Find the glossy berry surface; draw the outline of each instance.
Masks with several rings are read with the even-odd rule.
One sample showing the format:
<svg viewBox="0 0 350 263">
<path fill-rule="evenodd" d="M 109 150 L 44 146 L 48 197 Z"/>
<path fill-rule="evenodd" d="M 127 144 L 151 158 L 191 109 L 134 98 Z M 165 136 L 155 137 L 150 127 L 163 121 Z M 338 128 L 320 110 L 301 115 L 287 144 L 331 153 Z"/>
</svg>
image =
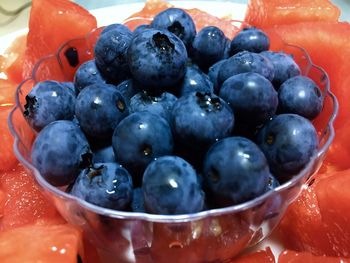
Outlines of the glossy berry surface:
<svg viewBox="0 0 350 263">
<path fill-rule="evenodd" d="M 97 41 L 94 49 L 95 55 L 95 59 L 97 67 L 101 73 L 108 83 L 118 84 L 122 81 L 128 79 L 130 76 L 130 72 L 127 61 L 127 51 L 131 42 L 132 38 L 132 33 L 125 33 L 124 31 L 116 30 L 110 30 L 102 34 L 101 34 Z"/>
<path fill-rule="evenodd" d="M 283 83 L 278 91 L 279 103 L 279 111 L 282 113 L 294 113 L 302 116 L 306 118 L 311 120 L 318 116 L 321 111 L 323 107 L 323 97 L 320 89 L 315 82 L 311 79 L 307 77 L 303 76 L 297 76 L 287 80 Z"/>
<path fill-rule="evenodd" d="M 171 117 L 171 112 L 174 104 L 177 100 L 177 97 L 172 94 L 164 91 L 161 95 L 157 96 L 151 96 L 144 92 L 139 92 L 131 98 L 130 103 L 130 113 L 142 111 L 147 111 L 154 114 L 162 117 L 170 123 Z"/>
<path fill-rule="evenodd" d="M 52 122 L 58 120 L 72 120 L 74 116 L 74 110 L 76 99 L 74 91 L 66 86 L 66 85 L 56 81 L 44 81 L 36 84 L 29 93 L 26 97 L 26 103 L 24 106 L 24 115 L 27 120 L 31 126 L 37 131 L 39 131 L 47 125 Z"/>
<path fill-rule="evenodd" d="M 102 76 L 96 65 L 94 58 L 93 60 L 91 60 L 87 61 L 80 65 L 75 74 L 74 78 L 74 82 L 75 90 L 76 94 L 79 94 L 80 91 L 87 86 L 97 83 L 105 83 L 105 79 Z"/>
<path fill-rule="evenodd" d="M 279 181 L 283 181 L 290 176 L 299 172 L 310 160 L 310 159 L 316 151 L 318 146 L 318 139 L 316 130 L 310 121 L 305 118 L 295 114 L 280 114 L 267 123 L 261 130 L 258 135 L 257 142 L 264 153 L 269 163 L 271 172 Z"/>
<path fill-rule="evenodd" d="M 265 51 L 259 53 L 264 56 L 270 60 L 274 66 L 275 72 L 272 82 L 277 90 L 281 84 L 290 78 L 297 76 L 301 74 L 301 71 L 298 65 L 291 56 L 283 52 Z"/>
<path fill-rule="evenodd" d="M 247 27 L 249 28 L 245 28 L 241 31 L 232 39 L 230 47 L 230 54 L 231 56 L 236 54 L 239 52 L 244 51 L 248 51 L 256 53 L 260 53 L 260 52 L 268 50 L 270 46 L 270 41 L 267 35 L 261 30 L 254 27 Z"/>
<path fill-rule="evenodd" d="M 189 48 L 196 34 L 196 30 L 195 25 L 190 15 L 183 10 L 178 8 L 169 8 L 157 14 L 154 18 L 150 26 L 157 29 L 167 30 L 171 32 L 181 39 L 186 46 Z"/>
<path fill-rule="evenodd" d="M 269 179 L 270 173 L 268 163 L 263 153 L 255 143 L 244 137 L 228 137 L 217 142 L 210 148 L 204 160 L 203 171 L 204 184 L 208 187 L 208 193 L 219 206 L 227 206 L 236 204 L 250 200 L 264 193 Z"/>
<path fill-rule="evenodd" d="M 191 52 L 191 57 L 195 63 L 201 67 L 201 68 L 206 70 L 212 65 L 225 57 L 226 42 L 226 38 L 224 33 L 218 27 L 212 26 L 207 26 L 200 30 L 193 40 Z"/>
<path fill-rule="evenodd" d="M 155 158 L 165 155 L 171 154 L 173 150 L 173 139 L 170 127 L 168 123 L 164 118 L 146 111 L 132 113 L 119 123 L 113 134 L 112 143 L 117 162 L 124 166 L 130 172 L 134 179 L 135 184 L 139 183 L 145 168 Z"/>
<path fill-rule="evenodd" d="M 197 176 L 195 171 L 188 162 L 181 158 L 176 156 L 163 156 L 149 164 L 144 173 L 142 187 L 144 194 L 144 199 L 146 211 L 155 214 L 184 214 L 198 212 L 202 210 L 204 205 L 204 194 L 197 179 Z"/>
<path fill-rule="evenodd" d="M 130 104 L 130 100 L 135 94 L 139 92 L 139 90 L 132 79 L 127 79 L 119 84 L 118 86 L 117 84 L 117 89 L 123 96 L 128 106 Z"/>
<path fill-rule="evenodd" d="M 219 69 L 218 78 L 219 85 L 223 83 L 227 79 L 232 76 L 240 73 L 253 72 L 263 75 L 266 78 L 271 81 L 274 77 L 274 67 L 271 61 L 259 54 L 246 51 L 242 51 L 234 55 L 226 60 Z"/>
<path fill-rule="evenodd" d="M 241 73 L 228 78 L 223 84 L 219 92 L 220 97 L 226 101 L 234 111 L 237 122 L 244 123 L 253 126 L 261 125 L 274 116 L 277 109 L 278 101 L 277 93 L 270 81 L 261 75 L 256 73 Z"/>
<path fill-rule="evenodd" d="M 183 96 L 192 92 L 198 91 L 199 92 L 207 92 L 212 93 L 213 91 L 213 84 L 210 80 L 208 76 L 204 73 L 196 66 L 192 65 L 188 65 L 186 68 L 186 72 L 182 82 L 180 86 L 180 96 Z"/>
<path fill-rule="evenodd" d="M 78 175 L 81 169 L 87 167 L 91 162 L 91 150 L 86 137 L 77 125 L 71 121 L 64 120 L 60 120 L 51 123 L 44 128 L 38 135 L 35 140 L 32 147 L 32 162 L 46 180 L 54 186 L 63 186 L 73 182 Z"/>
<path fill-rule="evenodd" d="M 142 32 L 135 36 L 132 41 L 128 50 L 128 62 L 133 77 L 137 82 L 141 83 L 144 90 L 148 92 L 161 93 L 162 89 L 174 86 L 182 79 L 186 71 L 187 53 L 186 49 L 182 41 L 172 33 L 164 30 L 149 29 Z"/>
<path fill-rule="evenodd" d="M 227 59 L 222 59 L 211 66 L 208 71 L 208 76 L 210 80 L 213 84 L 214 92 L 215 94 L 219 94 L 220 87 L 221 82 L 219 85 L 218 76 L 221 65 L 223 65 L 226 60 Z"/>
<path fill-rule="evenodd" d="M 96 163 L 93 167 L 89 167 L 81 171 L 75 182 L 71 191 L 71 194 L 80 198 L 88 202 L 105 208 L 109 208 L 117 210 L 124 210 L 131 202 L 132 198 L 133 184 L 132 179 L 127 170 L 116 163 Z"/>
<path fill-rule="evenodd" d="M 91 137 L 99 139 L 107 139 L 111 137 L 117 125 L 128 113 L 128 108 L 123 97 L 116 87 L 112 85 L 101 83 L 97 84 L 91 85 L 83 89 L 79 94 L 76 101 L 75 114 L 83 131 Z"/>
</svg>

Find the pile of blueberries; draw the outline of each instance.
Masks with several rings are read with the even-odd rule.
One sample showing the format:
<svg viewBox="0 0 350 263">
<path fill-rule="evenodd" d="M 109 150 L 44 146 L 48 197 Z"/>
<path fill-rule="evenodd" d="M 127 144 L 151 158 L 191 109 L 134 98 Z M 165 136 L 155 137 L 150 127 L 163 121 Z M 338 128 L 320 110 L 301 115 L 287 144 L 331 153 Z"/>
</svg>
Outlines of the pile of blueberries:
<svg viewBox="0 0 350 263">
<path fill-rule="evenodd" d="M 104 28 L 96 42 L 94 59 L 83 63 L 76 72 L 73 82 L 44 81 L 37 83 L 26 97 L 24 114 L 29 123 L 38 133 L 32 148 L 32 162 L 46 180 L 54 186 L 66 186 L 71 194 L 101 207 L 119 210 L 163 214 L 186 214 L 213 208 L 230 206 L 251 200 L 287 181 L 305 167 L 318 148 L 318 139 L 316 131 L 310 121 L 318 115 L 323 107 L 323 94 L 311 78 L 301 76 L 300 68 L 289 54 L 269 51 L 270 41 L 263 31 L 253 27 L 245 27 L 230 41 L 218 27 L 206 26 L 197 33 L 192 19 L 185 11 L 175 8 L 170 8 L 156 15 L 150 25 L 141 25 L 132 32 L 123 24 L 113 24 Z"/>
</svg>

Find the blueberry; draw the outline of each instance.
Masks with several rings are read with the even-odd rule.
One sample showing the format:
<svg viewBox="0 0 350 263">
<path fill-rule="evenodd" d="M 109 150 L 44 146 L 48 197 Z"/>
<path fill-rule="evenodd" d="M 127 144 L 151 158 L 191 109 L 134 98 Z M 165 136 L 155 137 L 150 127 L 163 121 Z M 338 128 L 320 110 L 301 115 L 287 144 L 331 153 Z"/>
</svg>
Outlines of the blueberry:
<svg viewBox="0 0 350 263">
<path fill-rule="evenodd" d="M 185 214 L 198 212 L 202 210 L 204 205 L 204 194 L 200 187 L 195 170 L 182 158 L 175 156 L 162 156 L 148 165 L 144 173 L 142 187 L 144 194 L 144 199 L 146 211 L 155 214 Z"/>
<path fill-rule="evenodd" d="M 138 26 L 134 29 L 133 34 L 135 36 L 141 32 L 142 32 L 147 29 L 150 29 L 151 28 L 150 25 L 146 24 L 142 24 Z"/>
<path fill-rule="evenodd" d="M 257 126 L 264 123 L 275 115 L 278 103 L 278 98 L 277 93 L 269 80 L 259 74 L 249 72 L 251 73 L 243 73 L 235 75 L 229 78 L 223 83 L 219 93 L 220 97 L 228 103 L 235 113 L 237 123 L 245 123 L 251 126 Z"/>
<path fill-rule="evenodd" d="M 127 61 L 127 51 L 131 42 L 132 37 L 132 33 L 127 34 L 122 31 L 118 30 L 110 30 L 101 35 L 97 40 L 94 51 L 95 51 L 95 62 L 102 75 L 108 83 L 117 84 L 130 77 L 130 73 Z"/>
<path fill-rule="evenodd" d="M 272 62 L 263 56 L 259 54 L 246 51 L 242 51 L 227 59 L 220 67 L 218 75 L 218 80 L 219 86 L 227 79 L 232 76 L 240 73 L 253 72 L 260 74 L 266 78 L 271 81 L 274 77 L 274 68 Z"/>
<path fill-rule="evenodd" d="M 283 83 L 278 91 L 279 105 L 278 111 L 282 113 L 294 113 L 302 116 L 311 120 L 317 117 L 321 111 L 323 107 L 323 97 L 320 89 L 315 82 L 311 79 L 307 77 L 303 76 L 297 76 L 287 80 Z"/>
<path fill-rule="evenodd" d="M 191 147 L 197 148 L 202 146 L 206 147 L 215 142 L 217 140 L 229 136 L 233 128 L 234 122 L 234 116 L 232 110 L 226 102 L 216 95 L 208 93 L 194 92 L 182 97 L 180 97 L 174 105 L 172 112 L 172 126 L 174 130 L 174 134 L 180 142 Z"/>
<path fill-rule="evenodd" d="M 219 206 L 228 206 L 238 204 L 252 199 L 264 193 L 268 183 L 270 174 L 268 163 L 263 153 L 257 145 L 247 138 L 238 137 L 229 137 L 218 141 L 208 151 L 204 160 L 203 171 L 204 182 L 208 189 L 208 193 Z"/>
<path fill-rule="evenodd" d="M 33 164 L 39 171 L 44 178 L 50 183 L 55 186 L 62 186 L 67 185 L 74 181 L 76 177 L 79 173 L 81 168 L 85 168 L 91 164 L 91 150 L 86 137 L 77 125 L 71 121 L 63 120 L 59 120 L 51 123 L 41 130 L 33 143 L 31 156 Z"/>
<path fill-rule="evenodd" d="M 134 112 L 143 111 L 147 111 L 156 115 L 158 115 L 170 122 L 171 116 L 171 111 L 175 102 L 178 98 L 171 94 L 172 93 L 165 92 L 158 96 L 151 96 L 144 92 L 139 92 L 131 98 L 130 103 L 130 113 Z"/>
<path fill-rule="evenodd" d="M 241 31 L 232 39 L 231 43 L 230 52 L 231 56 L 237 54 L 237 53 L 245 50 L 248 51 L 258 53 L 268 50 L 270 46 L 270 41 L 267 35 L 261 30 L 254 27 L 247 27 L 249 28 L 245 28 Z"/>
<path fill-rule="evenodd" d="M 78 95 L 80 91 L 87 86 L 97 83 L 104 83 L 105 81 L 97 67 L 94 59 L 85 62 L 82 64 L 80 66 L 77 70 L 75 74 L 74 79 L 75 91 Z"/>
<path fill-rule="evenodd" d="M 87 168 L 81 171 L 75 182 L 71 191 L 71 194 L 98 206 L 118 210 L 123 210 L 127 208 L 131 202 L 132 198 L 133 183 L 130 175 L 127 170 L 116 163 L 97 163 L 92 167 Z"/>
<path fill-rule="evenodd" d="M 48 81 L 38 82 L 32 89 L 26 97 L 26 103 L 24 106 L 24 115 L 29 123 L 36 131 L 40 131 L 42 129 L 47 125 L 52 122 L 58 120 L 72 120 L 74 117 L 74 109 L 76 101 L 76 97 L 74 91 L 65 84 L 55 81 Z"/>
<path fill-rule="evenodd" d="M 132 33 L 128 27 L 122 24 L 116 23 L 115 24 L 111 24 L 105 27 L 104 28 L 101 33 L 102 34 L 103 34 L 112 30 L 115 30 L 121 32 L 121 33 L 129 35 L 132 34 Z"/>
<path fill-rule="evenodd" d="M 301 71 L 298 65 L 291 56 L 283 52 L 265 51 L 259 53 L 264 56 L 270 60 L 274 66 L 275 72 L 272 82 L 277 90 L 283 82 L 292 77 L 297 76 L 301 74 Z"/>
<path fill-rule="evenodd" d="M 172 154 L 173 148 L 173 139 L 170 127 L 168 123 L 164 118 L 146 111 L 141 112 L 136 112 L 131 114 L 119 123 L 113 134 L 112 143 L 116 158 L 119 163 L 126 167 L 133 177 L 136 185 L 141 182 L 141 178 L 145 168 L 152 161 L 160 156 Z"/>
<path fill-rule="evenodd" d="M 131 204 L 131 208 L 133 212 L 146 212 L 144 205 L 144 197 L 143 193 L 142 188 L 138 187 L 133 190 L 132 200 Z"/>
<path fill-rule="evenodd" d="M 113 148 L 112 145 L 110 145 L 94 150 L 93 151 L 93 155 L 92 159 L 93 163 L 103 163 L 116 162 L 116 161 Z"/>
<path fill-rule="evenodd" d="M 183 96 L 187 94 L 195 91 L 212 93 L 213 91 L 213 83 L 210 81 L 208 76 L 204 73 L 196 66 L 192 65 L 188 65 L 186 68 L 186 72 L 183 80 L 180 86 L 180 96 Z"/>
<path fill-rule="evenodd" d="M 127 105 L 130 105 L 130 101 L 133 96 L 139 92 L 137 85 L 135 85 L 135 80 L 134 82 L 131 78 L 120 83 L 117 87 L 117 89 L 123 96 Z"/>
<path fill-rule="evenodd" d="M 107 139 L 111 137 L 117 125 L 128 113 L 128 109 L 124 99 L 120 92 L 112 85 L 101 83 L 91 85 L 83 89 L 79 94 L 77 98 L 75 110 L 76 116 L 83 131 L 90 136 L 97 139 Z"/>
<path fill-rule="evenodd" d="M 270 169 L 273 175 L 281 182 L 293 175 L 297 174 L 310 160 L 312 156 L 316 153 L 318 145 L 318 139 L 316 130 L 310 121 L 305 118 L 295 114 L 280 114 L 275 117 L 264 126 L 260 131 L 258 135 L 257 142 L 264 153 L 269 163 Z"/>
<path fill-rule="evenodd" d="M 167 31 L 151 29 L 142 32 L 135 36 L 132 41 L 128 50 L 128 60 L 131 72 L 133 77 L 137 82 L 141 83 L 144 90 L 150 93 L 162 93 L 164 88 L 168 88 L 176 85 L 183 77 L 186 71 L 187 53 L 185 46 L 180 39 L 173 34 Z"/>
<path fill-rule="evenodd" d="M 226 46 L 227 42 L 226 43 L 226 38 L 222 30 L 217 27 L 213 26 L 207 26 L 200 30 L 193 40 L 191 52 L 191 56 L 194 62 L 198 64 L 203 70 L 207 70 L 212 65 L 222 59 L 224 59 Z"/>
<path fill-rule="evenodd" d="M 211 82 L 213 83 L 214 91 L 215 94 L 219 94 L 220 86 L 218 80 L 218 76 L 220 68 L 224 63 L 227 60 L 225 59 L 224 59 L 217 62 L 210 67 L 208 71 L 208 76 Z"/>
<path fill-rule="evenodd" d="M 186 46 L 186 47 L 190 47 L 194 38 L 196 34 L 196 30 L 195 25 L 190 15 L 183 10 L 178 8 L 169 8 L 157 14 L 154 18 L 150 26 L 157 29 L 163 29 L 167 30 L 171 32 L 181 39 Z"/>
</svg>

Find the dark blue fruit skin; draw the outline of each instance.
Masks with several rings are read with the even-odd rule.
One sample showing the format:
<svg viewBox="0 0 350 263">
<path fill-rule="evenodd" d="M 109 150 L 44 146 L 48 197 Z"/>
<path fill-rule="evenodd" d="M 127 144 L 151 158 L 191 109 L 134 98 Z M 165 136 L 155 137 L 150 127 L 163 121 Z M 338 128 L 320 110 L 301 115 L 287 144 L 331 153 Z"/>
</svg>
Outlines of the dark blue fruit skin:
<svg viewBox="0 0 350 263">
<path fill-rule="evenodd" d="M 298 65 L 291 56 L 283 52 L 265 51 L 259 53 L 264 56 L 270 60 L 274 66 L 275 72 L 272 82 L 277 90 L 278 89 L 282 83 L 286 81 L 288 79 L 301 74 L 301 71 Z"/>
<path fill-rule="evenodd" d="M 203 70 L 207 70 L 212 65 L 225 57 L 226 44 L 227 44 L 225 35 L 222 30 L 217 27 L 213 26 L 207 26 L 200 30 L 193 40 L 191 52 L 191 57 L 196 64 L 200 66 Z"/>
<path fill-rule="evenodd" d="M 242 51 L 227 59 L 222 65 L 219 70 L 218 81 L 219 85 L 223 83 L 227 79 L 232 76 L 240 73 L 251 72 L 259 73 L 269 80 L 272 81 L 274 77 L 274 67 L 271 61 L 259 54 L 246 51 Z"/>
<path fill-rule="evenodd" d="M 282 113 L 294 113 L 302 116 L 306 118 L 311 120 L 317 117 L 322 110 L 323 106 L 323 97 L 321 91 L 315 82 L 311 79 L 307 77 L 303 76 L 297 76 L 287 80 L 283 83 L 278 91 L 279 105 L 278 111 Z"/>
<path fill-rule="evenodd" d="M 144 197 L 142 188 L 138 187 L 133 190 L 133 196 L 131 204 L 131 210 L 134 212 L 146 212 L 144 205 Z"/>
<path fill-rule="evenodd" d="M 91 158 L 92 154 L 87 140 L 85 136 L 78 126 L 74 122 L 65 120 L 60 120 L 51 123 L 44 128 L 38 135 L 33 143 L 31 155 L 33 165 L 34 165 L 45 179 L 51 184 L 55 186 L 62 186 L 67 185 L 74 181 L 81 169 L 87 167 L 91 162 Z"/>
<path fill-rule="evenodd" d="M 142 24 L 138 26 L 134 29 L 133 34 L 135 36 L 140 33 L 147 29 L 150 29 L 151 28 L 150 25 L 144 24 Z"/>
<path fill-rule="evenodd" d="M 273 190 L 279 186 L 280 186 L 280 184 L 277 179 L 276 177 L 271 174 L 269 177 L 268 183 L 266 191 Z"/>
<path fill-rule="evenodd" d="M 210 67 L 208 71 L 208 76 L 211 82 L 213 83 L 214 91 L 215 94 L 219 94 L 220 86 L 219 82 L 218 81 L 218 76 L 220 68 L 224 63 L 227 59 L 224 59 L 217 62 Z"/>
<path fill-rule="evenodd" d="M 128 107 L 121 93 L 117 90 L 115 86 L 107 84 L 100 83 L 91 85 L 83 89 L 79 94 L 76 101 L 75 114 L 83 131 L 91 137 L 99 139 L 107 139 L 111 137 L 116 126 L 122 119 L 128 115 Z"/>
<path fill-rule="evenodd" d="M 260 53 L 260 52 L 268 50 L 270 46 L 270 41 L 267 35 L 261 30 L 253 27 L 248 27 L 250 28 L 245 28 L 241 31 L 232 39 L 230 49 L 230 54 L 231 56 L 237 54 L 237 53 L 245 50 L 248 51 L 256 53 Z"/>
<path fill-rule="evenodd" d="M 116 23 L 115 24 L 111 24 L 107 26 L 102 30 L 101 34 L 103 34 L 112 30 L 116 30 L 124 34 L 132 34 L 131 30 L 126 26 L 122 24 Z"/>
<path fill-rule="evenodd" d="M 97 83 L 105 83 L 105 79 L 102 76 L 96 65 L 96 64 L 94 59 L 85 62 L 82 64 L 80 66 L 77 70 L 74 77 L 74 81 L 75 91 L 78 95 L 80 91 L 87 86 Z"/>
<path fill-rule="evenodd" d="M 173 107 L 172 114 L 172 124 L 174 135 L 180 143 L 196 148 L 202 146 L 206 147 L 219 139 L 229 136 L 234 126 L 234 115 L 230 107 L 224 100 L 213 94 L 197 92 L 193 92 L 183 97 L 179 98 Z"/>
<path fill-rule="evenodd" d="M 161 93 L 167 88 L 175 86 L 183 77 L 186 71 L 187 53 L 186 49 L 182 41 L 173 34 L 167 31 L 149 29 L 140 33 L 134 37 L 128 50 L 128 62 L 133 77 L 138 83 L 142 84 L 143 89 L 148 92 Z"/>
<path fill-rule="evenodd" d="M 170 123 L 171 119 L 171 112 L 174 104 L 177 100 L 177 97 L 170 93 L 166 92 L 163 93 L 159 96 L 151 96 L 144 92 L 139 92 L 131 98 L 130 103 L 130 113 L 142 111 L 147 111 L 154 114 L 162 117 Z"/>
<path fill-rule="evenodd" d="M 139 92 L 139 89 L 135 83 L 132 79 L 129 79 L 122 82 L 118 85 L 117 84 L 117 89 L 123 96 L 128 106 L 129 104 L 130 106 L 130 100 L 133 96 Z"/>
<path fill-rule="evenodd" d="M 75 182 L 71 191 L 71 194 L 98 206 L 118 210 L 123 210 L 127 208 L 131 202 L 132 198 L 133 184 L 132 179 L 127 170 L 116 163 L 97 163 L 92 167 L 87 168 L 81 171 Z"/>
<path fill-rule="evenodd" d="M 264 193 L 268 183 L 270 174 L 268 163 L 263 153 L 256 144 L 245 137 L 229 137 L 216 142 L 209 150 L 206 155 L 203 167 L 203 176 L 205 185 L 208 189 L 208 193 L 219 206 L 228 206 L 238 204 L 252 199 Z"/>
<path fill-rule="evenodd" d="M 52 122 L 58 120 L 72 120 L 74 117 L 74 109 L 76 101 L 76 97 L 74 91 L 65 84 L 55 81 L 44 81 L 36 84 L 29 93 L 26 97 L 26 103 L 24 106 L 24 115 L 29 123 L 36 131 L 40 131 L 42 129 L 47 125 Z"/>
<path fill-rule="evenodd" d="M 195 91 L 212 93 L 213 91 L 213 83 L 210 81 L 208 76 L 204 73 L 196 66 L 192 65 L 188 65 L 186 68 L 186 72 L 182 82 L 180 86 L 180 96 L 183 96 L 190 93 Z"/>
<path fill-rule="evenodd" d="M 240 123 L 245 123 L 254 126 L 261 125 L 275 115 L 278 103 L 278 95 L 270 81 L 261 75 L 256 73 L 248 72 L 250 73 L 243 73 L 235 75 L 229 78 L 222 84 L 219 95 L 223 99 L 227 102 L 235 113 L 236 121 Z"/>
<path fill-rule="evenodd" d="M 317 150 L 318 142 L 317 132 L 311 122 L 305 118 L 295 114 L 280 114 L 275 117 L 264 126 L 260 131 L 257 137 L 257 142 L 264 153 L 269 163 L 270 169 L 273 175 L 281 182 L 293 175 L 298 173 L 310 160 Z"/>
<path fill-rule="evenodd" d="M 95 51 L 95 62 L 102 75 L 108 83 L 111 83 L 117 85 L 122 81 L 130 78 L 130 72 L 127 61 L 127 51 L 130 45 L 133 35 L 130 31 L 129 35 L 118 30 L 110 30 L 102 34 L 101 34 L 96 43 L 94 51 Z"/>
<path fill-rule="evenodd" d="M 164 30 L 168 30 L 174 34 L 182 40 L 186 47 L 190 47 L 194 38 L 196 34 L 196 30 L 195 25 L 190 15 L 183 10 L 178 8 L 169 8 L 157 14 L 154 18 L 151 24 L 151 27 Z"/>
<path fill-rule="evenodd" d="M 138 185 L 141 181 L 144 170 L 149 163 L 160 156 L 172 154 L 173 148 L 173 138 L 170 126 L 164 118 L 146 111 L 132 113 L 120 122 L 113 134 L 112 143 L 117 162 L 126 167 L 133 177 L 135 185 Z"/>
<path fill-rule="evenodd" d="M 147 212 L 157 214 L 185 214 L 198 212 L 202 210 L 204 206 L 204 194 L 197 179 L 196 171 L 182 158 L 175 156 L 163 156 L 149 164 L 144 173 L 142 187 L 144 194 L 145 207 Z"/>
<path fill-rule="evenodd" d="M 92 159 L 93 163 L 103 163 L 116 162 L 116 161 L 113 148 L 112 145 L 110 145 L 94 150 L 93 149 L 93 154 Z"/>
</svg>

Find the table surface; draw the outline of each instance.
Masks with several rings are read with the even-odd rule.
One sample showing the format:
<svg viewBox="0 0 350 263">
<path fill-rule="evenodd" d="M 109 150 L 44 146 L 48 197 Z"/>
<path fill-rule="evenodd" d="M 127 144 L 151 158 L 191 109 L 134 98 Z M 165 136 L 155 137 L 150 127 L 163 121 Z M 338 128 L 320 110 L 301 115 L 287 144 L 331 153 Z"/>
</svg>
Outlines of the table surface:
<svg viewBox="0 0 350 263">
<path fill-rule="evenodd" d="M 25 9 L 17 15 L 13 16 L 3 14 L 3 9 L 13 11 L 19 8 L 29 2 L 29 0 L 15 0 L 17 1 L 9 0 L 1 0 L 0 7 L 0 36 L 5 35 L 20 29 L 26 27 L 28 20 L 30 7 Z M 78 3 L 88 9 L 95 9 L 101 7 L 105 7 L 119 3 L 124 3 L 139 2 L 136 0 L 74 0 Z M 332 0 L 333 3 L 340 7 L 342 12 L 341 16 L 341 20 L 346 21 L 350 21 L 350 0 Z M 247 3 L 247 0 L 234 0 L 235 2 L 242 3 Z M 212 0 L 210 1 L 216 1 Z"/>
</svg>

